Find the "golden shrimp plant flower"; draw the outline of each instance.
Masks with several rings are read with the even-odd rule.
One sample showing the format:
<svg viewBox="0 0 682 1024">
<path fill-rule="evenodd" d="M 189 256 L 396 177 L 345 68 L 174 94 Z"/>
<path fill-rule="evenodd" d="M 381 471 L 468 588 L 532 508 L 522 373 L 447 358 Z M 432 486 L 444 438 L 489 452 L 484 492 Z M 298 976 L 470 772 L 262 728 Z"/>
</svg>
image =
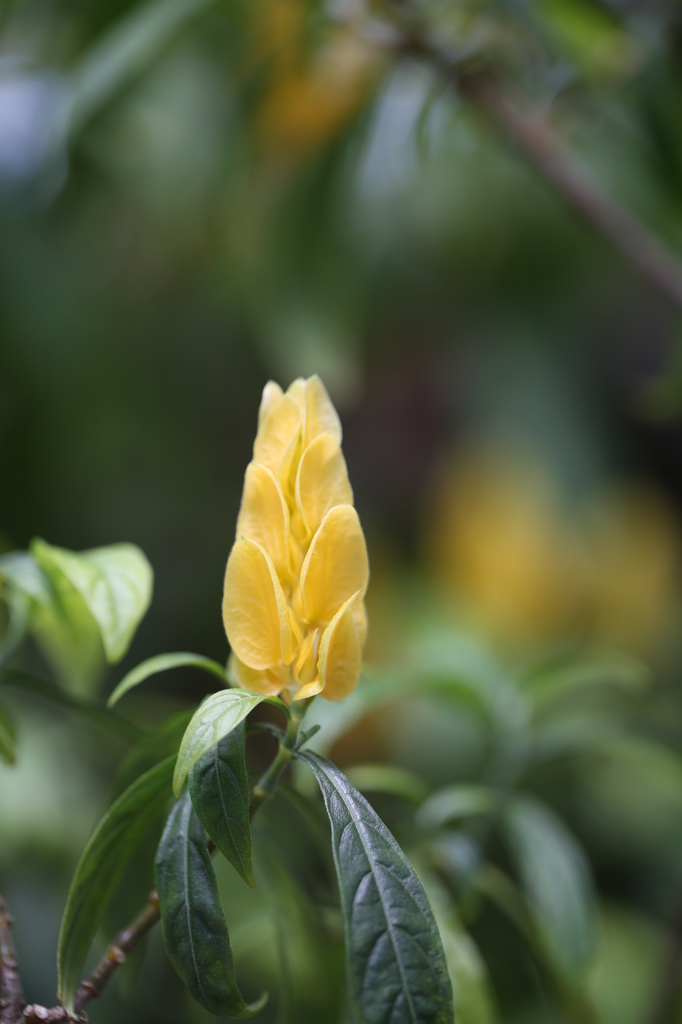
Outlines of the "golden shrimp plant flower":
<svg viewBox="0 0 682 1024">
<path fill-rule="evenodd" d="M 364 599 L 369 577 L 367 550 L 341 448 L 342 433 L 339 418 L 320 378 L 296 379 L 285 393 L 274 381 L 264 387 L 252 460 L 247 468 L 234 545 L 226 567 L 222 617 L 231 647 L 230 678 L 238 686 L 270 695 L 284 693 L 298 700 L 320 694 L 328 700 L 341 700 L 352 692 L 358 681 L 367 628 Z"/>
</svg>

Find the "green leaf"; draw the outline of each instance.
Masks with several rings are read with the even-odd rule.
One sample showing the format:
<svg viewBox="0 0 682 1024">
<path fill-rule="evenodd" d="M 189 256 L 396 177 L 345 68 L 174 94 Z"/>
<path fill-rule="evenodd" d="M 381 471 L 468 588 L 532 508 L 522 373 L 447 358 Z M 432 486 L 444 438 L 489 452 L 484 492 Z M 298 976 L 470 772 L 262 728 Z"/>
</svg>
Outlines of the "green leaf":
<svg viewBox="0 0 682 1024">
<path fill-rule="evenodd" d="M 172 756 L 144 774 L 118 798 L 101 820 L 85 849 L 72 881 L 61 927 L 58 951 L 59 998 L 71 1013 L 74 1008 L 74 998 L 78 987 L 80 975 L 90 944 L 127 863 L 153 820 L 160 814 L 169 795 L 173 764 Z"/>
<path fill-rule="evenodd" d="M 428 798 L 419 809 L 417 820 L 419 827 L 426 830 L 439 828 L 451 821 L 466 817 L 493 814 L 499 807 L 499 796 L 495 791 L 486 787 L 472 784 L 455 784 L 437 791 Z"/>
<path fill-rule="evenodd" d="M 524 679 L 524 691 L 531 699 L 535 712 L 543 712 L 563 697 L 582 690 L 608 686 L 631 692 L 641 692 L 651 681 L 651 670 L 643 663 L 632 656 L 610 652 L 595 652 L 589 657 L 584 657 L 578 660 L 557 660 L 538 667 Z"/>
<path fill-rule="evenodd" d="M 354 766 L 347 771 L 347 779 L 361 792 L 383 793 L 402 797 L 418 806 L 428 794 L 429 790 L 423 780 L 410 771 L 391 765 L 369 764 Z"/>
<path fill-rule="evenodd" d="M 503 824 L 513 857 L 538 928 L 551 958 L 558 968 L 571 977 L 579 977 L 588 964 L 594 945 L 594 891 L 588 862 L 580 846 L 558 817 L 538 801 L 527 797 L 519 797 L 512 801 L 503 818 Z"/>
<path fill-rule="evenodd" d="M 1 704 L 0 707 L 0 760 L 12 766 L 16 760 L 16 739 L 14 727 L 9 714 Z"/>
<path fill-rule="evenodd" d="M 173 780 L 174 793 L 178 796 L 191 767 L 217 743 L 243 721 L 254 708 L 264 701 L 270 699 L 262 695 L 235 688 L 213 694 L 202 703 L 192 718 L 181 743 Z"/>
<path fill-rule="evenodd" d="M 456 1024 L 494 1024 L 498 1019 L 486 966 L 472 938 L 463 928 L 449 894 L 435 875 L 428 871 L 420 872 L 420 876 L 425 887 L 440 932 L 454 995 Z"/>
<path fill-rule="evenodd" d="M 0 641 L 0 666 L 6 663 L 18 648 L 28 633 L 30 622 L 30 614 L 31 602 L 29 597 L 21 591 L 5 588 L 1 593 L 9 609 L 9 619 L 6 630 Z"/>
<path fill-rule="evenodd" d="M 0 581 L 4 581 L 12 587 L 38 603 L 42 604 L 47 603 L 52 599 L 50 581 L 34 558 L 29 552 L 21 551 L 12 551 L 0 557 Z"/>
<path fill-rule="evenodd" d="M 196 762 L 189 773 L 189 787 L 193 806 L 203 826 L 220 851 L 232 864 L 249 886 L 254 887 L 254 883 L 251 859 L 251 832 L 249 814 L 249 788 L 245 760 L 245 728 L 242 722 Z"/>
<path fill-rule="evenodd" d="M 155 868 L 156 886 L 159 898 L 164 939 L 169 958 L 178 974 L 198 1002 L 214 1014 L 235 1017 L 249 1017 L 261 1009 L 267 999 L 266 994 L 255 1004 L 248 1006 L 241 995 L 235 979 L 231 946 L 204 830 L 194 811 L 189 791 L 185 791 L 171 811 L 158 849 Z"/>
<path fill-rule="evenodd" d="M 52 683 L 23 671 L 8 668 L 0 673 L 0 686 L 5 685 L 15 687 L 21 691 L 58 704 L 66 709 L 75 711 L 106 732 L 131 740 L 138 740 L 145 734 L 140 728 L 115 713 L 108 712 L 89 701 L 66 692 Z"/>
<path fill-rule="evenodd" d="M 154 675 L 168 670 L 185 666 L 190 666 L 200 668 L 218 677 L 224 686 L 227 685 L 225 670 L 218 662 L 203 656 L 185 652 L 177 652 L 155 656 L 141 663 L 129 672 L 116 687 L 108 699 L 107 706 L 112 708 L 122 696 L 135 686 Z"/>
<path fill-rule="evenodd" d="M 107 660 L 112 663 L 119 661 L 126 653 L 138 626 L 150 604 L 153 585 L 153 571 L 146 557 L 139 548 L 131 544 L 118 544 L 77 553 L 49 545 L 43 540 L 35 539 L 30 549 L 44 569 L 62 574 L 81 595 L 99 627 Z"/>
<path fill-rule="evenodd" d="M 297 755 L 313 772 L 320 786 L 332 827 L 332 841 L 344 919 L 347 972 L 350 1006 L 357 1020 L 370 1024 L 453 1024 L 452 992 L 439 933 L 425 893 L 412 867 L 390 832 L 368 803 L 332 763 L 311 751 Z"/>
<path fill-rule="evenodd" d="M 162 52 L 182 26 L 209 6 L 215 0 L 153 0 L 133 9 L 128 16 L 121 19 L 88 54 L 75 74 L 75 94 L 72 118 L 72 131 L 80 128 L 116 95 L 147 68 L 150 62 Z"/>
</svg>

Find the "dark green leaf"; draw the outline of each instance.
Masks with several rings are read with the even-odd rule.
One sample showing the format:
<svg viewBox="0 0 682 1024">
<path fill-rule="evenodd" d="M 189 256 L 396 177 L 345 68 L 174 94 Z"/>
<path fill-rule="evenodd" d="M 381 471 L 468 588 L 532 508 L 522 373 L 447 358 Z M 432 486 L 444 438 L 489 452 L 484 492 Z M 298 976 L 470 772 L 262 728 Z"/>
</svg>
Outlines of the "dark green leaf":
<svg viewBox="0 0 682 1024">
<path fill-rule="evenodd" d="M 186 731 L 181 744 L 173 780 L 174 793 L 178 795 L 192 766 L 217 743 L 243 721 L 250 712 L 263 701 L 271 699 L 262 695 L 235 688 L 218 692 L 207 698 L 196 711 Z"/>
<path fill-rule="evenodd" d="M 312 770 L 320 786 L 332 827 L 332 840 L 344 918 L 348 988 L 351 1007 L 357 1021 L 371 1024 L 453 1024 L 452 992 L 439 933 L 425 893 L 413 869 L 392 835 L 365 799 L 351 785 L 341 771 L 319 755 L 306 752 L 298 755 Z"/>
<path fill-rule="evenodd" d="M 235 978 L 231 946 L 204 830 L 194 812 L 189 791 L 185 791 L 171 811 L 157 853 L 155 873 L 165 945 L 173 966 L 196 1000 L 214 1014 L 235 1017 L 249 1017 L 263 1007 L 266 997 L 262 997 L 257 1004 L 248 1007 L 239 991 Z"/>
<path fill-rule="evenodd" d="M 179 652 L 155 656 L 141 663 L 128 673 L 116 687 L 108 699 L 107 706 L 111 708 L 128 691 L 150 677 L 161 672 L 180 667 L 188 666 L 200 668 L 211 673 L 221 681 L 223 686 L 227 685 L 225 670 L 220 664 L 209 658 L 186 652 Z"/>
<path fill-rule="evenodd" d="M 30 549 L 47 573 L 59 573 L 67 579 L 82 597 L 99 628 L 107 659 L 111 664 L 119 661 L 125 654 L 137 628 L 151 601 L 153 582 L 153 571 L 145 555 L 137 546 L 130 544 L 117 544 L 77 553 L 53 546 L 40 539 L 35 539 Z"/>
<path fill-rule="evenodd" d="M 130 740 L 136 740 L 145 735 L 141 729 L 114 713 L 109 712 L 88 701 L 69 694 L 52 683 L 22 671 L 11 669 L 0 672 L 0 686 L 7 685 L 15 687 L 22 691 L 56 703 L 68 709 L 78 712 L 102 729 Z"/>
<path fill-rule="evenodd" d="M 154 818 L 161 813 L 165 800 L 169 797 L 174 757 L 170 757 L 141 777 L 120 796 L 103 817 L 85 849 L 72 881 L 61 927 L 58 952 L 59 998 L 69 1010 L 73 1012 L 73 1004 L 83 964 L 93 937 L 127 863 Z"/>
<path fill-rule="evenodd" d="M 29 630 L 31 601 L 29 597 L 21 591 L 5 588 L 1 594 L 7 605 L 9 613 L 9 620 L 5 631 L 0 641 L 0 666 L 6 663 L 12 655 L 18 648 L 26 636 Z"/>
<path fill-rule="evenodd" d="M 249 789 L 245 761 L 245 730 L 243 722 L 210 750 L 194 765 L 189 774 L 189 787 L 192 801 L 197 815 L 208 834 L 220 851 L 233 865 L 250 887 L 254 886 L 251 858 L 251 830 L 249 816 Z"/>
<path fill-rule="evenodd" d="M 16 760 L 16 740 L 14 728 L 12 721 L 4 707 L 0 704 L 0 759 L 8 764 L 13 765 Z"/>
<path fill-rule="evenodd" d="M 594 942 L 594 893 L 588 862 L 576 840 L 560 820 L 548 808 L 531 798 L 524 797 L 514 799 L 502 819 L 517 868 L 540 934 L 554 963 L 568 975 L 577 976 L 584 970 L 592 953 Z"/>
</svg>

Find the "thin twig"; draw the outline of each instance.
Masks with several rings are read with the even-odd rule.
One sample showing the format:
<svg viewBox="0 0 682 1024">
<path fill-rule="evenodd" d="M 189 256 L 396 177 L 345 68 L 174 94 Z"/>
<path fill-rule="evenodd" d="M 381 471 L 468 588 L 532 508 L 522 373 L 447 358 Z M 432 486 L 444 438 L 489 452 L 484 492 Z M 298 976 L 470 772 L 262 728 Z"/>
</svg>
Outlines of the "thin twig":
<svg viewBox="0 0 682 1024">
<path fill-rule="evenodd" d="M 24 1002 L 24 998 L 18 968 L 16 953 L 11 934 L 12 919 L 8 912 L 2 896 L 0 896 L 0 1024 L 15 1024 L 21 1013 Z"/>
<path fill-rule="evenodd" d="M 93 999 L 99 996 L 115 969 L 122 964 L 137 943 L 160 919 L 158 894 L 152 891 L 143 909 L 128 926 L 118 933 L 93 971 L 86 980 L 82 982 L 76 994 L 74 1003 L 76 1012 L 80 1014 L 84 1007 Z"/>
<path fill-rule="evenodd" d="M 437 69 L 464 97 L 485 114 L 511 146 L 525 158 L 550 186 L 581 219 L 616 250 L 663 297 L 682 311 L 682 260 L 633 213 L 618 203 L 556 135 L 546 117 L 523 102 L 511 98 L 508 89 L 493 75 L 468 68 L 433 41 L 419 36 L 393 36 L 378 40 L 378 45 L 395 53 L 414 57 Z"/>
</svg>

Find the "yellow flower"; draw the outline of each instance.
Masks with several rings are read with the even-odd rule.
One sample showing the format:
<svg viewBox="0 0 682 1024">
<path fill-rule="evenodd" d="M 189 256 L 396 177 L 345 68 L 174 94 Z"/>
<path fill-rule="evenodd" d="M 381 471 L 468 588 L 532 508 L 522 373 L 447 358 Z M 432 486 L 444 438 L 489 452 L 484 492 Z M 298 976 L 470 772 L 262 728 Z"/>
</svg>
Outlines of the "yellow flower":
<svg viewBox="0 0 682 1024">
<path fill-rule="evenodd" d="M 223 620 L 232 651 L 229 676 L 235 685 L 267 694 L 290 693 L 298 700 L 320 693 L 328 700 L 341 700 L 353 691 L 358 681 L 367 628 L 364 599 L 369 575 L 367 552 L 341 448 L 341 426 L 337 414 L 319 377 L 295 380 L 285 394 L 275 382 L 269 382 L 263 391 L 252 461 L 247 468 L 235 542 L 227 563 L 223 602 Z"/>
</svg>

